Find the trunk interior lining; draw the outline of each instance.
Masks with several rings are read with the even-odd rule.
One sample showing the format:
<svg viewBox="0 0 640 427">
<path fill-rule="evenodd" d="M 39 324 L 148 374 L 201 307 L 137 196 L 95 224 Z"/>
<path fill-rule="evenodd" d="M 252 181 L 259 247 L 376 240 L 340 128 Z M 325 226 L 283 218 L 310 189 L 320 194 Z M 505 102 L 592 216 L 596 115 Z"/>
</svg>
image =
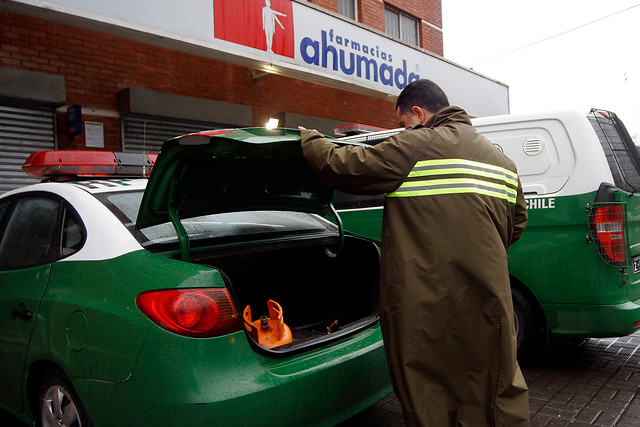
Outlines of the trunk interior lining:
<svg viewBox="0 0 640 427">
<path fill-rule="evenodd" d="M 307 347 L 305 343 L 325 342 L 330 336 L 340 336 L 350 329 L 357 329 L 378 319 L 378 290 L 380 257 L 378 248 L 373 242 L 352 236 L 345 236 L 344 248 L 337 256 L 328 251 L 326 244 L 312 244 L 305 246 L 288 247 L 200 259 L 197 263 L 209 265 L 222 271 L 230 283 L 230 289 L 237 302 L 240 313 L 250 304 L 253 320 L 267 313 L 267 302 L 270 298 L 281 305 L 285 324 L 291 328 L 294 342 L 278 349 Z M 328 334 L 326 329 L 337 319 L 337 323 Z"/>
</svg>

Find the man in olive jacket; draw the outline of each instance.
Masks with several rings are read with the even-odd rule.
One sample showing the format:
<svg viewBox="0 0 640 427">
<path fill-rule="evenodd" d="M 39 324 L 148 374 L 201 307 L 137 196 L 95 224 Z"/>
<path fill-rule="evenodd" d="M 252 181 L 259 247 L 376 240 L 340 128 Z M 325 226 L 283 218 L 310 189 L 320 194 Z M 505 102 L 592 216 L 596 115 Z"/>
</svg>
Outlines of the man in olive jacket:
<svg viewBox="0 0 640 427">
<path fill-rule="evenodd" d="M 507 265 L 507 249 L 522 235 L 527 219 L 525 203 L 515 164 L 474 129 L 466 113 L 460 108 L 450 107 L 446 96 L 436 84 L 428 80 L 418 80 L 408 85 L 398 97 L 396 111 L 399 125 L 408 129 L 375 146 L 339 146 L 324 138 L 320 133 L 302 128 L 302 151 L 310 166 L 326 184 L 345 192 L 356 194 L 386 194 L 383 218 L 380 305 L 381 326 L 394 389 L 403 409 L 406 425 L 411 426 L 529 426 L 528 390 L 517 361 L 514 318 Z"/>
</svg>

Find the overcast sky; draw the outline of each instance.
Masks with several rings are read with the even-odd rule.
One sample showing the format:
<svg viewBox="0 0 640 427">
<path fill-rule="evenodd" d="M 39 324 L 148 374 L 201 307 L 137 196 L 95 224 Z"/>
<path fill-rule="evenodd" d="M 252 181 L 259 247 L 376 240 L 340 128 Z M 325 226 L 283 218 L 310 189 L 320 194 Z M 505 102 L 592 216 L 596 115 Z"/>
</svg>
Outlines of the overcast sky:
<svg viewBox="0 0 640 427">
<path fill-rule="evenodd" d="M 615 111 L 625 123 L 636 142 L 640 144 L 640 0 L 541 0 L 533 1 L 511 0 L 442 0 L 444 41 L 444 57 L 509 85 L 511 113 L 570 108 L 586 112 L 593 107 Z"/>
</svg>

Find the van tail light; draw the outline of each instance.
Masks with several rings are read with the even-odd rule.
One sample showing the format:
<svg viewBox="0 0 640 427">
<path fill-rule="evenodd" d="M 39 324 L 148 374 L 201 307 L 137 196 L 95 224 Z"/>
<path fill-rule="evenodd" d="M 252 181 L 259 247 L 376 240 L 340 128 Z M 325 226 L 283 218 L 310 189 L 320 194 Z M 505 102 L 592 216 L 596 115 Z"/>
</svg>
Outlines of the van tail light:
<svg viewBox="0 0 640 427">
<path fill-rule="evenodd" d="M 592 221 L 591 226 L 592 230 L 592 234 L 596 241 L 602 259 L 609 264 L 615 266 L 626 266 L 626 251 L 625 228 L 624 220 L 625 216 L 624 207 L 622 204 L 597 204 L 593 207 L 592 214 Z"/>
<path fill-rule="evenodd" d="M 151 320 L 163 328 L 179 335 L 202 338 L 220 336 L 241 330 L 242 324 L 239 314 L 226 288 L 193 288 L 185 289 L 157 290 L 144 292 L 138 295 L 136 302 L 139 309 Z"/>
</svg>

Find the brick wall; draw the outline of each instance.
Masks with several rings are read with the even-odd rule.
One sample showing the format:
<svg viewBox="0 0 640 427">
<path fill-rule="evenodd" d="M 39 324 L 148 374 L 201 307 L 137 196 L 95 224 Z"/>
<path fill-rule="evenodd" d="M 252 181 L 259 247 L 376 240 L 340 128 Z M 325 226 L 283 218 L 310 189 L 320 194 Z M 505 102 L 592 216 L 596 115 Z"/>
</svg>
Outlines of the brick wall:
<svg viewBox="0 0 640 427">
<path fill-rule="evenodd" d="M 311 3 L 315 5 L 334 12 L 337 12 L 337 0 L 308 0 L 310 4 Z"/>
<path fill-rule="evenodd" d="M 419 27 L 420 35 L 420 47 L 424 49 L 442 56 L 443 54 L 443 40 L 442 31 L 432 27 L 442 28 L 442 15 L 441 0 L 356 0 L 358 11 L 358 21 L 367 26 L 385 33 L 385 24 L 384 15 L 385 5 L 391 6 L 413 17 L 420 23 Z M 336 12 L 337 10 L 337 0 L 310 0 L 309 2 L 323 8 Z"/>
<path fill-rule="evenodd" d="M 393 102 L 318 85 L 299 80 L 273 75 L 253 81 L 251 69 L 235 65 L 65 25 L 2 11 L 0 15 L 0 67 L 14 68 L 63 76 L 65 81 L 67 105 L 80 104 L 83 110 L 83 119 L 104 123 L 105 149 L 121 150 L 121 135 L 117 93 L 126 87 L 131 87 L 253 106 L 253 125 L 263 125 L 270 115 L 285 112 L 388 127 L 395 126 Z M 83 135 L 77 136 L 70 142 L 66 135 L 66 117 L 64 113 L 58 113 L 58 141 L 61 148 L 80 148 L 84 146 Z"/>
<path fill-rule="evenodd" d="M 442 21 L 441 0 L 386 0 L 385 3 L 410 15 L 418 19 L 423 19 L 428 22 L 429 22 L 438 27 L 442 28 Z"/>
<path fill-rule="evenodd" d="M 384 3 L 379 0 L 358 0 L 358 16 L 361 23 L 372 28 L 383 32 L 385 31 L 384 8 Z"/>
<path fill-rule="evenodd" d="M 117 94 L 120 90 L 131 87 L 251 106 L 253 113 L 253 125 L 263 125 L 269 116 L 284 112 L 389 127 L 395 126 L 392 101 L 370 97 L 294 79 L 273 75 L 254 80 L 251 69 L 206 58 L 83 29 L 0 10 L 0 67 L 12 68 L 57 75 L 65 78 L 67 105 L 82 105 L 83 119 L 103 123 L 105 136 L 105 149 L 121 150 L 121 128 Z M 442 32 L 422 21 L 441 27 L 441 0 L 387 0 L 386 4 L 391 5 L 421 20 L 420 37 L 422 48 L 442 55 Z M 380 0 L 358 0 L 358 19 L 362 24 L 384 32 L 384 2 Z M 66 134 L 66 115 L 63 107 L 57 115 L 58 143 L 61 148 L 84 148 L 84 139 L 82 135 L 69 140 Z M 313 4 L 333 11 L 337 10 L 337 0 L 312 0 Z"/>
<path fill-rule="evenodd" d="M 435 29 L 430 25 L 429 25 L 421 21 L 420 26 L 420 43 L 422 48 L 433 53 L 443 56 L 443 34 L 441 30 Z"/>
<path fill-rule="evenodd" d="M 358 0 L 359 19 L 361 23 L 383 32 L 385 31 L 384 10 L 386 5 L 390 6 L 416 19 L 419 23 L 420 38 L 419 42 L 421 48 L 443 56 L 442 15 L 441 0 L 388 0 L 384 1 L 378 0 Z M 440 29 L 432 28 L 434 26 Z"/>
</svg>

